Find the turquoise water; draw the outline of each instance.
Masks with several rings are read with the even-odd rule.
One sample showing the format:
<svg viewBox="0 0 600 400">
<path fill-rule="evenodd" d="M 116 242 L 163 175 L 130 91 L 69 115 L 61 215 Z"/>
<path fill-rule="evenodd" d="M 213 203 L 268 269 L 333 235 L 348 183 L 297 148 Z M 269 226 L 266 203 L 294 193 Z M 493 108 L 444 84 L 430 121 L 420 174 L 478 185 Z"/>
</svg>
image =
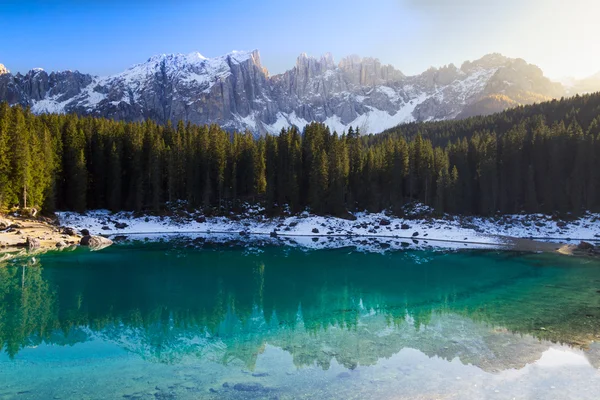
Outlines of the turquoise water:
<svg viewBox="0 0 600 400">
<path fill-rule="evenodd" d="M 268 246 L 250 251 L 243 246 L 225 246 L 196 241 L 176 241 L 157 243 L 127 243 L 94 252 L 81 249 L 6 262 L 0 268 L 0 399 L 39 399 L 98 398 L 161 399 L 231 398 L 235 399 L 340 398 L 390 398 L 597 399 L 600 388 L 600 316 L 600 266 L 599 262 L 558 256 L 488 251 L 443 252 L 425 251 L 390 252 L 385 254 L 356 253 L 350 249 L 307 251 L 286 247 Z"/>
</svg>

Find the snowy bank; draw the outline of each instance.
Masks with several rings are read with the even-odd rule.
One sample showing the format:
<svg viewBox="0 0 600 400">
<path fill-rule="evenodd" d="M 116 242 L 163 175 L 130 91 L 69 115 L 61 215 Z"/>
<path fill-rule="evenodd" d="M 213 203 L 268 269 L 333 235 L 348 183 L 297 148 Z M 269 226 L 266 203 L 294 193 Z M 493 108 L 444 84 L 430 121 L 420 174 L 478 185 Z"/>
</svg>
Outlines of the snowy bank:
<svg viewBox="0 0 600 400">
<path fill-rule="evenodd" d="M 112 213 L 106 210 L 91 211 L 84 214 L 69 212 L 57 213 L 61 225 L 80 229 L 89 229 L 92 234 L 101 234 L 113 237 L 125 235 L 153 239 L 163 238 L 167 235 L 176 235 L 215 237 L 219 234 L 221 238 L 264 236 L 275 242 L 314 248 L 329 248 L 351 246 L 368 249 L 374 247 L 383 249 L 401 247 L 420 247 L 425 246 L 447 248 L 498 248 L 510 246 L 512 238 L 537 239 L 562 242 L 583 240 L 600 241 L 600 215 L 592 214 L 568 222 L 541 215 L 512 215 L 491 218 L 471 217 L 449 217 L 438 219 L 428 217 L 412 218 L 399 218 L 380 213 L 356 213 L 353 220 L 312 215 L 307 212 L 294 216 L 275 218 L 265 218 L 260 209 L 250 209 L 246 213 L 232 218 L 224 217 L 205 217 L 200 212 L 190 213 L 179 213 L 175 216 L 135 216 L 130 212 Z"/>
</svg>

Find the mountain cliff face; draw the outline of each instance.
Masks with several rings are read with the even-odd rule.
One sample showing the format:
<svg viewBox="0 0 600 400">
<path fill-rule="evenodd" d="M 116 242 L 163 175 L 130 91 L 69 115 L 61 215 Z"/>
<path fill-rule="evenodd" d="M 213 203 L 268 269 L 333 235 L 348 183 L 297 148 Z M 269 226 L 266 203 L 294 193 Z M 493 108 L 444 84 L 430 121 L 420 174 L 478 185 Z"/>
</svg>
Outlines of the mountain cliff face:
<svg viewBox="0 0 600 400">
<path fill-rule="evenodd" d="M 216 123 L 228 129 L 250 130 L 258 134 L 277 132 L 294 124 L 300 128 L 312 121 L 323 122 L 339 132 L 358 126 L 363 133 L 377 133 L 401 123 L 459 118 L 496 112 L 517 105 L 538 102 L 562 96 L 566 93 L 562 86 L 547 79 L 539 68 L 520 59 L 510 59 L 497 54 L 488 55 L 474 62 L 466 62 L 459 68 L 452 64 L 439 68 L 431 68 L 418 76 L 407 76 L 390 65 L 382 65 L 377 59 L 349 56 L 336 64 L 331 54 L 316 58 L 301 54 L 292 70 L 272 77 L 262 65 L 258 51 L 236 52 L 209 60 L 198 53 L 155 56 L 119 74 L 106 77 L 98 77 L 71 71 L 47 73 L 39 69 L 30 70 L 26 75 L 12 74 L 0 63 L 0 100 L 31 107 L 34 113 L 73 113 L 131 121 L 140 121 L 150 118 L 161 122 L 182 120 L 198 124 Z"/>
</svg>

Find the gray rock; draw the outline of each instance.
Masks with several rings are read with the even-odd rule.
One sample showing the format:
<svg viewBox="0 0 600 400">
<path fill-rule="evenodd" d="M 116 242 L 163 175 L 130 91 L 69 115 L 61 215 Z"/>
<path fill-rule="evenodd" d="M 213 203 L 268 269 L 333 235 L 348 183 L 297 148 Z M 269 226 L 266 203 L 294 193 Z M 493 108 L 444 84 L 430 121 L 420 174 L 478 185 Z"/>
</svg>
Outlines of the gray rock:
<svg viewBox="0 0 600 400">
<path fill-rule="evenodd" d="M 70 236 L 75 236 L 76 234 L 75 230 L 72 228 L 68 227 L 64 227 L 63 229 L 62 227 L 61 233 Z"/>
<path fill-rule="evenodd" d="M 86 235 L 81 238 L 80 245 L 83 246 L 87 246 L 93 249 L 100 249 L 104 248 L 113 244 L 113 243 L 110 239 L 100 236 L 96 236 Z"/>
<path fill-rule="evenodd" d="M 248 392 L 259 392 L 268 390 L 261 384 L 256 382 L 250 382 L 248 383 L 238 383 L 233 386 L 233 389 L 237 391 Z"/>
<path fill-rule="evenodd" d="M 592 244 L 584 241 L 581 241 L 577 247 L 578 250 L 583 250 L 585 251 L 592 250 L 596 247 Z"/>
</svg>

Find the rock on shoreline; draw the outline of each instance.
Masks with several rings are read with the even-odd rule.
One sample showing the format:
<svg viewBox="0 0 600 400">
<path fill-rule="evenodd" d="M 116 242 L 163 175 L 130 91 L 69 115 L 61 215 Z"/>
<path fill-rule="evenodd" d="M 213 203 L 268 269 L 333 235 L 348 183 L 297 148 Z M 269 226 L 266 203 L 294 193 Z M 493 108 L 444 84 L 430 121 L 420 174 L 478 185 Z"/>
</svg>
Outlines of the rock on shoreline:
<svg viewBox="0 0 600 400">
<path fill-rule="evenodd" d="M 92 236 L 88 234 L 82 237 L 80 243 L 81 246 L 85 246 L 89 247 L 94 250 L 98 250 L 109 246 L 113 244 L 113 241 L 107 238 L 100 236 Z"/>
<path fill-rule="evenodd" d="M 25 249 L 28 251 L 44 251 L 69 248 L 81 244 L 96 250 L 109 246 L 113 242 L 108 239 L 96 236 L 91 236 L 82 244 L 82 235 L 78 234 L 76 228 L 59 226 L 57 222 L 43 218 L 17 217 L 8 215 L 0 216 L 0 249 L 4 252 L 13 252 L 19 249 Z"/>
</svg>

